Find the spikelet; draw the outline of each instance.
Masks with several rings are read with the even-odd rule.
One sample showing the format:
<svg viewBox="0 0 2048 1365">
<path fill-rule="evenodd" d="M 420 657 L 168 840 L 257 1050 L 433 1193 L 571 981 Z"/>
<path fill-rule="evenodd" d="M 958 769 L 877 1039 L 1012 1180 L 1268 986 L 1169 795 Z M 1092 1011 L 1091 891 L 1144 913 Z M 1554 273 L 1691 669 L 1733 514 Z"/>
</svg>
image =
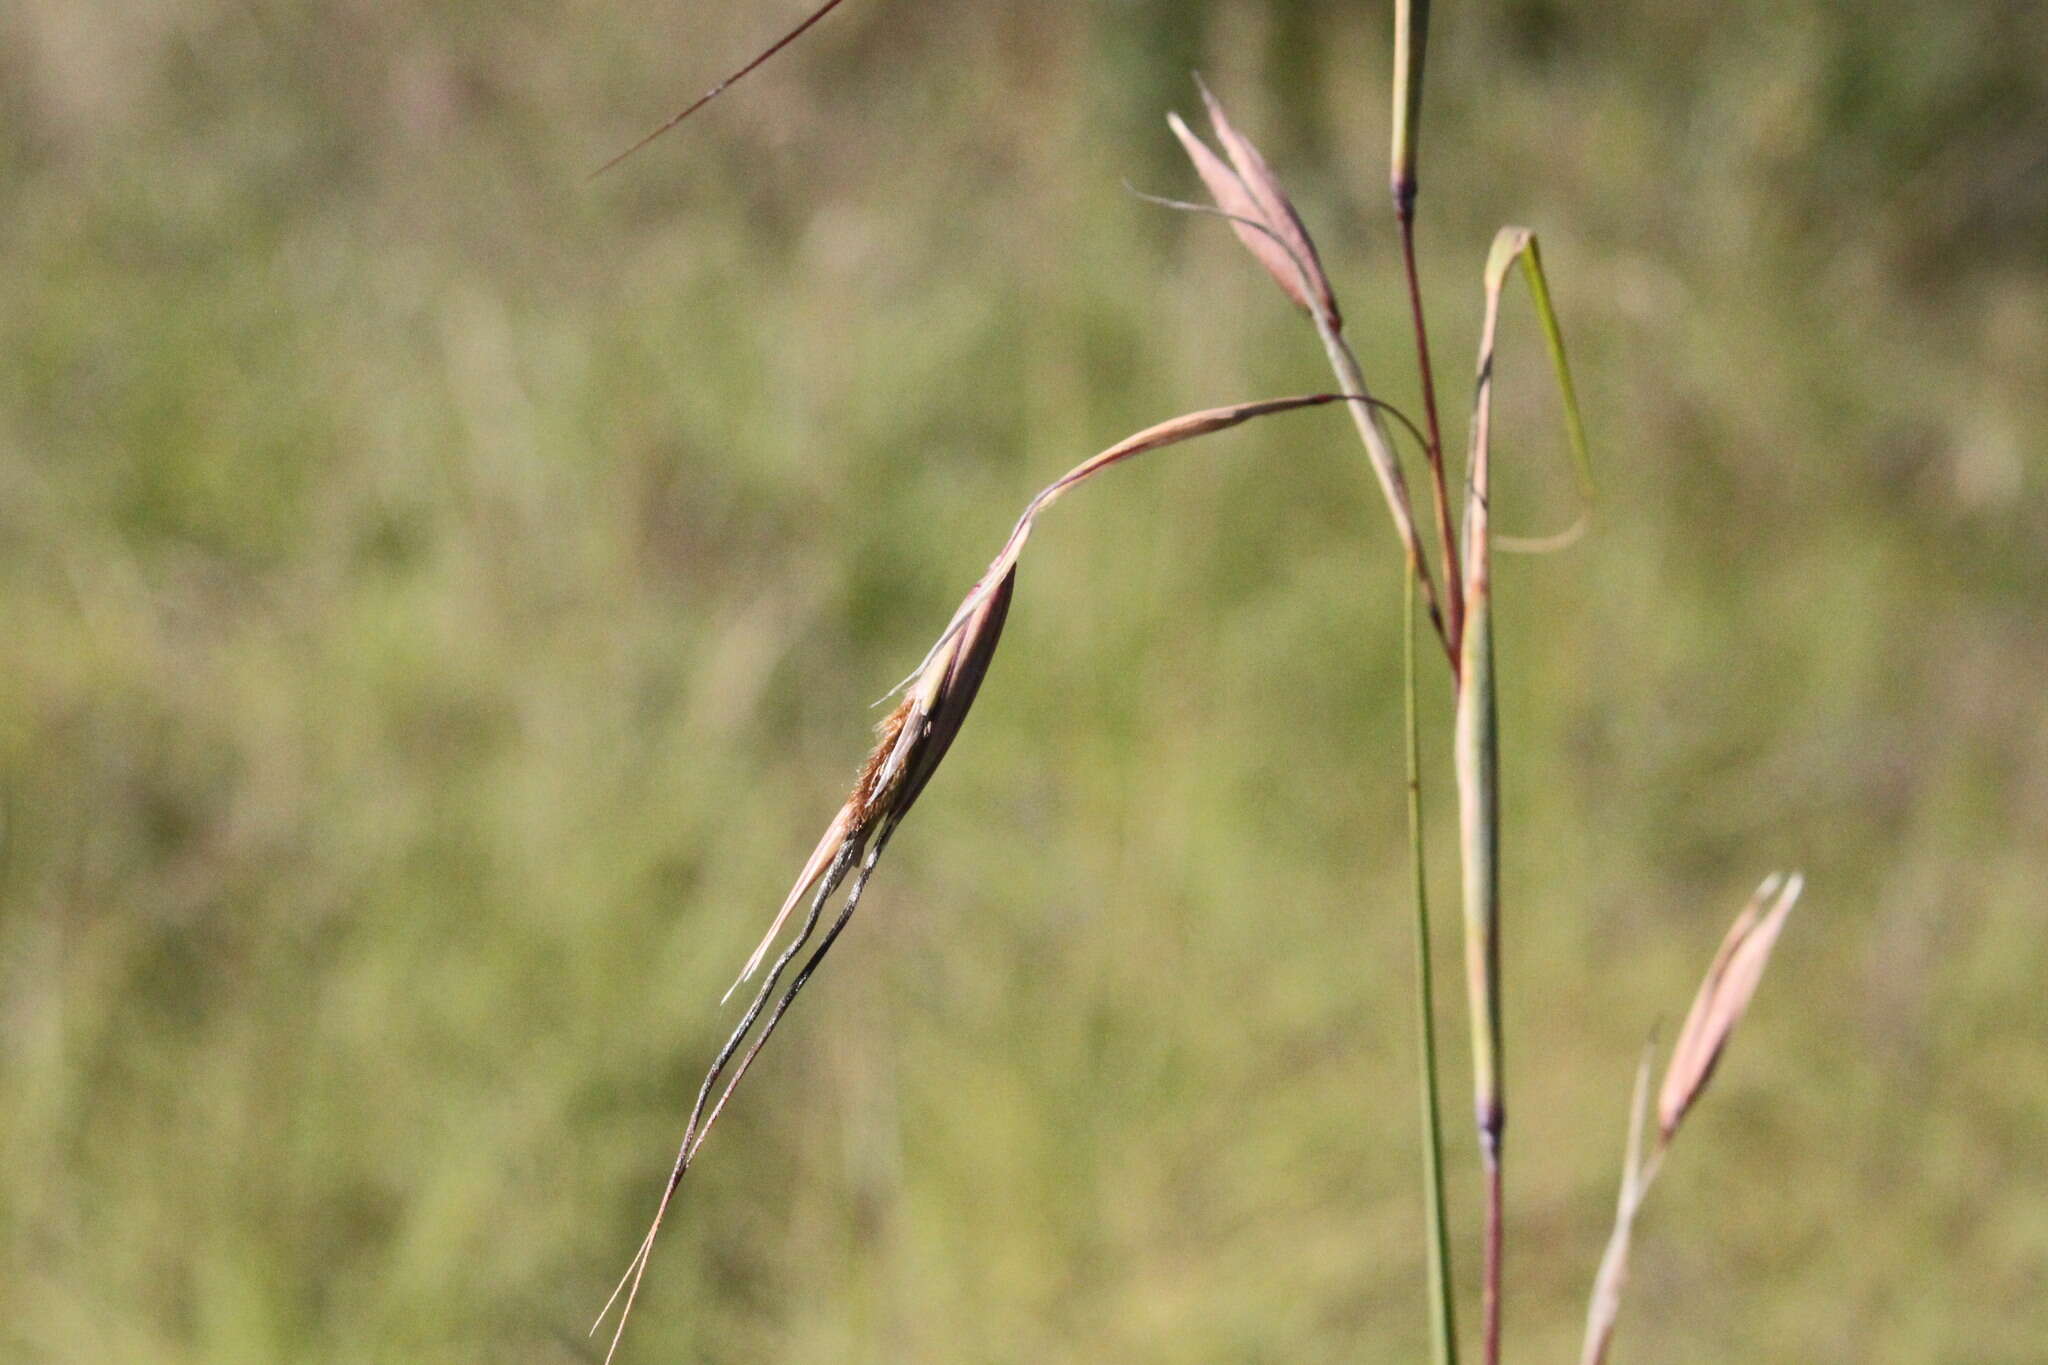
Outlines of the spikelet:
<svg viewBox="0 0 2048 1365">
<path fill-rule="evenodd" d="M 1755 992 L 1787 916 L 1801 894 L 1804 879 L 1797 873 L 1769 875 L 1732 925 L 1710 965 L 1672 1050 L 1656 1102 L 1658 1129 L 1655 1144 L 1644 1153 L 1644 1134 L 1649 1106 L 1648 1083 L 1654 1043 L 1646 1048 L 1637 1072 L 1616 1218 L 1590 1297 L 1580 1365 L 1604 1365 L 1616 1327 L 1627 1276 L 1634 1223 L 1681 1124 L 1704 1091 L 1729 1040 Z"/>
<path fill-rule="evenodd" d="M 1336 331 L 1342 329 L 1341 315 L 1318 253 L 1300 217 L 1260 151 L 1234 127 L 1205 84 L 1201 88 L 1212 131 L 1225 155 L 1221 158 L 1176 114 L 1169 114 L 1168 125 L 1180 141 L 1218 209 L 1227 216 L 1237 237 L 1292 301 Z"/>
<path fill-rule="evenodd" d="M 1125 459 L 1274 413 L 1352 399 L 1351 394 L 1320 394 L 1252 402 L 1190 413 L 1147 428 L 1086 460 L 1038 493 L 1020 516 L 1000 551 L 968 594 L 919 666 L 899 687 L 903 697 L 879 727 L 878 740 L 735 986 L 759 971 L 799 904 L 806 906 L 804 919 L 774 959 L 743 1016 L 712 1063 L 696 1097 L 670 1177 L 647 1233 L 592 1329 L 593 1334 L 623 1295 L 624 1301 L 606 1360 L 615 1353 L 636 1298 L 658 1231 L 683 1177 L 752 1063 L 853 915 L 881 853 L 958 735 L 989 667 L 1009 610 L 1021 556 L 1039 516 L 1071 489 Z M 835 918 L 780 996 L 775 995 L 785 972 L 816 935 L 826 903 L 844 884 L 847 893 Z"/>
<path fill-rule="evenodd" d="M 1775 874 L 1766 879 L 1731 927 L 1709 969 L 1676 1040 L 1657 1099 L 1660 1140 L 1668 1145 L 1684 1118 L 1705 1089 L 1732 1034 L 1755 993 L 1785 920 L 1803 890 L 1803 878 L 1796 872 L 1787 877 Z"/>
</svg>

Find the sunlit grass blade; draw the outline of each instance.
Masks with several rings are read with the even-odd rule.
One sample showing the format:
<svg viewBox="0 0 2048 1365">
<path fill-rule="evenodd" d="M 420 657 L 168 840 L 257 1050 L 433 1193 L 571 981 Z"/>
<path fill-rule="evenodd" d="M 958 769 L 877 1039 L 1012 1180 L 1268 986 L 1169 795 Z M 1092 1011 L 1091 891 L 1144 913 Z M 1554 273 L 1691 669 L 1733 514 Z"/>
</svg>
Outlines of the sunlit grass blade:
<svg viewBox="0 0 2048 1365">
<path fill-rule="evenodd" d="M 1545 274 L 1538 239 L 1522 229 L 1508 229 L 1518 235 L 1517 254 L 1544 339 L 1561 402 L 1580 509 L 1573 523 L 1561 532 L 1539 537 L 1496 536 L 1497 548 L 1519 552 L 1539 552 L 1560 548 L 1577 539 L 1589 527 L 1596 496 L 1596 485 L 1581 410 L 1560 325 Z"/>
</svg>

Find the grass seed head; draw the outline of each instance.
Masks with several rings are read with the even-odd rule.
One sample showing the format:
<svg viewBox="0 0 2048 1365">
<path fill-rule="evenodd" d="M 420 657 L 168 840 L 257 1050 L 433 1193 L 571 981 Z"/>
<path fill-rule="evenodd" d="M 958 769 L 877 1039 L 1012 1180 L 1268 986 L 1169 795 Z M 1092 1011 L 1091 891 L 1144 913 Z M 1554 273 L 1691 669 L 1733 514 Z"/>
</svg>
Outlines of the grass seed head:
<svg viewBox="0 0 2048 1365">
<path fill-rule="evenodd" d="M 727 997 L 757 971 L 793 912 L 848 845 L 860 845 L 899 822 L 927 784 L 964 723 L 998 644 L 1013 592 L 1016 570 L 1014 561 L 994 578 L 976 585 L 961 609 L 962 618 L 940 641 L 906 687 L 903 698 L 877 727 L 877 742 L 861 766 L 848 797 L 827 828 L 757 948 L 753 952 Z"/>
<path fill-rule="evenodd" d="M 1785 920 L 1803 890 L 1803 877 L 1796 873 L 1768 877 L 1732 925 L 1711 964 L 1677 1038 L 1658 1097 L 1659 1140 L 1667 1146 L 1688 1112 L 1704 1091 L 1733 1032 L 1755 993 Z"/>
<path fill-rule="evenodd" d="M 1205 84 L 1201 89 L 1213 132 L 1224 153 L 1221 158 L 1176 114 L 1169 115 L 1169 126 L 1178 138 L 1218 208 L 1230 219 L 1234 233 L 1290 299 L 1310 314 L 1324 319 L 1332 330 L 1341 328 L 1341 314 L 1317 251 L 1303 223 L 1261 152 L 1237 131 Z"/>
<path fill-rule="evenodd" d="M 755 1059 L 857 910 L 870 875 L 896 826 L 921 794 L 962 727 L 987 671 L 1007 617 L 1019 561 L 1037 517 L 1072 488 L 1121 461 L 1265 415 L 1353 399 L 1355 395 L 1327 393 L 1252 402 L 1184 414 L 1132 435 L 1078 465 L 1033 497 L 1001 549 L 914 673 L 901 684 L 902 699 L 878 727 L 877 742 L 735 987 L 751 978 L 767 958 L 799 905 L 806 913 L 769 967 L 749 1006 L 707 1072 L 688 1120 L 678 1155 L 648 1231 L 592 1331 L 620 1304 L 607 1363 L 620 1342 L 667 1208 L 702 1145 Z M 782 977 L 819 932 L 825 904 L 844 886 L 841 908 L 784 989 Z"/>
</svg>

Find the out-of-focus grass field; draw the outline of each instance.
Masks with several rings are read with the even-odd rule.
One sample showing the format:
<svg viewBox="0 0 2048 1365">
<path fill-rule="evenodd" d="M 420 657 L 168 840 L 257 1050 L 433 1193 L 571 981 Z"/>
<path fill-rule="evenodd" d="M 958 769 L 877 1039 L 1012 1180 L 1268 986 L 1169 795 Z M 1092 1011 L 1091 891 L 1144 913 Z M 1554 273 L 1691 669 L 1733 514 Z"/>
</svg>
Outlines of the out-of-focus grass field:
<svg viewBox="0 0 2048 1365">
<path fill-rule="evenodd" d="M 0 1358 L 24 1361 L 571 1361 L 659 1192 L 689 1095 L 733 1015 L 716 1001 L 865 752 L 870 702 L 913 664 L 1035 486 L 1123 433 L 1189 407 L 1326 386 L 1314 339 L 1223 231 L 1128 197 L 1194 188 L 1160 121 L 1200 66 L 1297 192 L 1379 382 L 1412 399 L 1385 188 L 1387 7 L 1176 0 L 927 6 L 859 0 L 688 128 L 592 184 L 585 173 L 790 20 L 802 5 L 15 0 L 0 23 Z M 1542 231 L 1602 466 L 1598 534 L 1502 572 L 1510 1030 L 1510 1335 L 1517 1360 L 1569 1359 L 1611 1204 L 1629 1067 L 1648 1026 L 1677 1016 L 1740 899 L 1770 867 L 1804 866 L 1813 889 L 1645 1220 L 1619 1349 L 1627 1361 L 2023 1362 L 2048 1351 L 2048 475 L 2048 16 L 2037 5 L 1521 3 L 1438 8 L 1423 161 L 1423 250 L 1453 433 L 1461 433 L 1486 240 L 1501 221 Z M 1341 414 L 1294 415 L 1130 467 L 1063 506 L 1034 541 L 1003 650 L 961 743 L 886 860 L 864 911 L 707 1149 L 657 1252 L 626 1359 L 829 1362 L 1416 1360 L 1423 1347 L 1409 929 L 1403 902 L 1397 555 Z M 1503 361 L 1502 530 L 1543 531 L 1571 515 L 1554 406 L 1520 298 Z M 1460 1267 L 1476 1268 L 1462 1012 L 1443 960 Z M 1448 784 L 1437 780 L 1443 946 L 1456 950 Z"/>
</svg>

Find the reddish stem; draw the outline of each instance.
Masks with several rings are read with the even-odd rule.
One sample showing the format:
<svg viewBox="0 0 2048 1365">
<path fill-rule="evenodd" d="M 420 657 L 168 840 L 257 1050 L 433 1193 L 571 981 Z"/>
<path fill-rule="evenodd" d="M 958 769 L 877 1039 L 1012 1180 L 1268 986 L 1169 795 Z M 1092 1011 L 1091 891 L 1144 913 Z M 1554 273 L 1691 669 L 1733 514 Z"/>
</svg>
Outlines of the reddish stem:
<svg viewBox="0 0 2048 1365">
<path fill-rule="evenodd" d="M 1413 196 L 1397 199 L 1397 211 L 1428 438 L 1427 454 L 1444 576 L 1444 625 L 1455 671 L 1463 624 L 1463 587 L 1454 531 L 1451 524 L 1442 439 L 1424 307 L 1420 289 L 1415 245 Z"/>
<path fill-rule="evenodd" d="M 1501 1346 L 1501 1301 L 1503 1238 L 1503 1198 L 1502 1169 L 1497 1136 L 1490 1140 L 1484 1155 L 1486 1183 L 1485 1237 L 1482 1298 L 1483 1365 L 1499 1365 Z"/>
</svg>

